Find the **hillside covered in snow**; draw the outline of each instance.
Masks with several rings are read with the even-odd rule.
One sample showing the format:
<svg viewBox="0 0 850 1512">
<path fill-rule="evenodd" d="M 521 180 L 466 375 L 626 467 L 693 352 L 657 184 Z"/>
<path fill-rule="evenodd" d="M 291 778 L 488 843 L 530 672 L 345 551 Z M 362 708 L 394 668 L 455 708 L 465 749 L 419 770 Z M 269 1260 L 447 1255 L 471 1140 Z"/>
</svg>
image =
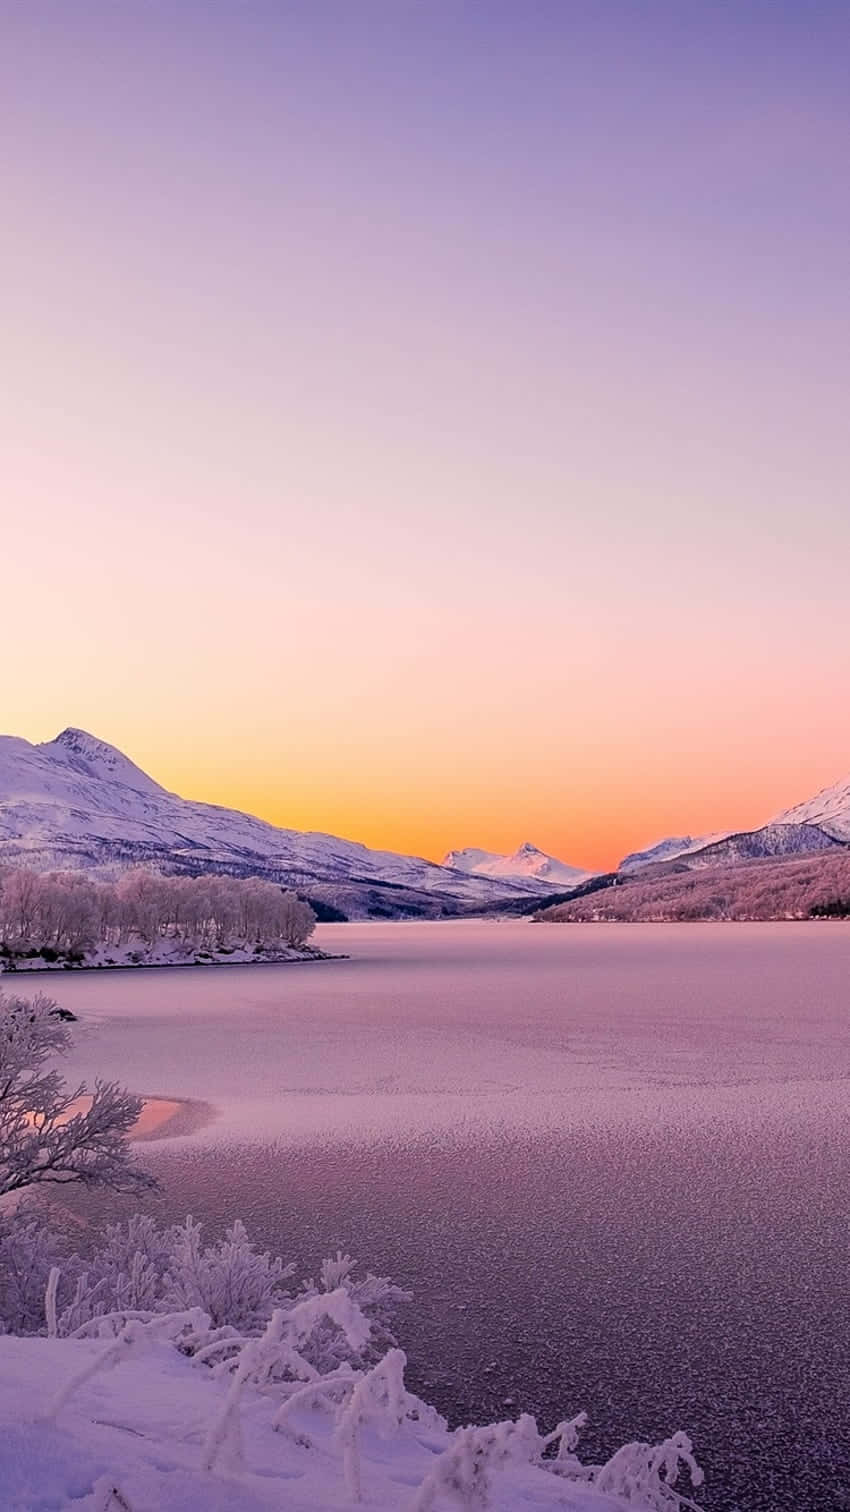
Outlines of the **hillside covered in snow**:
<svg viewBox="0 0 850 1512">
<path fill-rule="evenodd" d="M 108 879 L 138 864 L 178 876 L 217 873 L 234 877 L 260 877 L 294 890 L 317 906 L 347 917 L 439 917 L 512 908 L 597 883 L 593 873 L 564 862 L 526 842 L 509 856 L 474 848 L 449 851 L 440 865 L 421 858 L 380 851 L 326 834 L 279 828 L 256 817 L 215 805 L 191 801 L 166 790 L 115 747 L 71 727 L 52 740 L 38 745 L 13 736 L 0 737 L 0 863 L 43 871 L 78 868 Z M 844 780 L 752 831 L 667 838 L 622 860 L 618 884 L 684 870 L 722 870 L 747 864 L 810 857 L 823 860 L 850 844 L 850 780 Z"/>
<path fill-rule="evenodd" d="M 474 848 L 450 851 L 443 859 L 442 865 L 468 875 L 502 879 L 515 883 L 522 881 L 539 883 L 552 892 L 578 886 L 593 874 L 586 870 L 568 864 L 547 854 L 529 842 L 525 842 L 509 856 Z"/>
<path fill-rule="evenodd" d="M 817 825 L 840 839 L 850 841 L 850 778 L 846 778 L 822 790 L 812 798 L 804 801 L 782 812 L 773 819 L 772 824 L 810 824 Z"/>
<path fill-rule="evenodd" d="M 850 917 L 850 848 L 839 846 L 808 854 L 789 854 L 692 867 L 674 864 L 625 875 L 604 888 L 541 910 L 537 918 L 550 922 L 687 922 L 701 920 L 763 920 Z"/>
<path fill-rule="evenodd" d="M 605 920 L 622 922 L 715 919 L 763 920 L 850 916 L 850 779 L 838 783 L 753 830 L 667 838 L 643 850 L 626 855 L 616 873 L 601 876 L 579 895 L 543 908 L 538 917 L 553 922 Z"/>
<path fill-rule="evenodd" d="M 0 862 L 42 870 L 83 868 L 107 877 L 136 864 L 189 875 L 212 871 L 237 876 L 257 876 L 278 882 L 352 917 L 438 916 L 467 910 L 509 896 L 546 891 L 535 878 L 479 876 L 417 858 L 380 851 L 329 835 L 279 828 L 258 818 L 218 806 L 188 800 L 165 790 L 116 748 L 80 730 L 69 728 L 51 741 L 35 745 L 14 736 L 0 736 Z"/>
</svg>

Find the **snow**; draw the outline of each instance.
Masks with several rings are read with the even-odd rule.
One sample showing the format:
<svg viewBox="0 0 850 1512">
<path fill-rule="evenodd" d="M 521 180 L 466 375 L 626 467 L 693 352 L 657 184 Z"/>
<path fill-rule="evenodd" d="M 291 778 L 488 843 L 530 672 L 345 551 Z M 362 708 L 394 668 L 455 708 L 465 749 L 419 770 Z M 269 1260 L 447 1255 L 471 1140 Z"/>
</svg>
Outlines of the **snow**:
<svg viewBox="0 0 850 1512">
<path fill-rule="evenodd" d="M 289 1413 L 285 1432 L 274 1432 L 277 1398 L 248 1386 L 240 1395 L 240 1422 L 243 1462 L 224 1454 L 213 1471 L 201 1468 L 210 1430 L 223 1414 L 233 1382 L 197 1365 L 162 1338 L 152 1338 L 107 1369 L 94 1368 L 115 1342 L 15 1337 L 0 1337 L 0 1482 L 5 1512 L 54 1512 L 72 1506 L 82 1512 L 201 1512 L 280 1512 L 338 1512 L 355 1504 L 343 1465 L 356 1433 L 362 1506 L 389 1512 L 411 1512 L 420 1488 L 455 1441 L 437 1421 L 406 1419 L 392 1431 L 388 1423 L 373 1423 L 361 1397 L 337 1423 L 328 1411 L 310 1404 Z M 493 1477 L 488 1505 L 496 1512 L 543 1512 L 615 1512 L 625 1501 L 509 1458 Z M 447 1510 L 459 1504 L 442 1493 L 431 1505 Z M 75 1377 L 92 1372 L 62 1401 Z M 640 1512 L 648 1503 L 629 1499 L 630 1512 Z"/>
<path fill-rule="evenodd" d="M 258 818 L 218 806 L 188 800 L 165 790 L 117 749 L 79 729 L 68 728 L 52 741 L 34 745 L 15 736 L 0 736 L 0 860 L 42 868 L 81 866 L 109 873 L 134 862 L 185 865 L 194 870 L 232 868 L 238 874 L 267 876 L 298 888 L 347 886 L 356 901 L 371 884 L 408 889 L 427 905 L 432 899 L 473 906 L 526 890 L 521 881 L 474 876 L 418 858 L 371 850 L 362 844 L 319 833 L 306 833 L 277 827 Z M 389 897 L 403 912 L 404 896 Z"/>
<path fill-rule="evenodd" d="M 211 951 L 198 945 L 175 938 L 163 938 L 151 947 L 143 946 L 137 938 L 118 945 L 100 945 L 86 951 L 84 959 L 76 963 L 61 958 L 50 963 L 39 956 L 0 963 L 0 974 L 6 978 L 50 972 L 59 972 L 122 969 L 144 969 L 152 967 L 199 966 L 231 966 L 243 964 L 281 964 L 322 960 L 330 958 L 316 947 L 306 946 L 299 949 L 278 945 L 260 948 L 250 945 L 242 945 Z M 7 981 L 2 984 L 10 990 L 15 984 Z"/>
<path fill-rule="evenodd" d="M 706 843 L 685 853 L 688 866 L 692 868 L 733 864 L 744 860 L 807 855 L 837 850 L 841 844 L 821 827 L 809 824 L 770 823 L 757 830 L 730 834 Z"/>
<path fill-rule="evenodd" d="M 799 818 L 795 822 L 775 820 L 755 830 L 738 832 L 719 832 L 697 838 L 669 838 L 644 851 L 631 854 L 620 863 L 619 872 L 629 874 L 634 873 L 654 864 L 677 860 L 692 868 L 725 866 L 749 859 L 804 855 L 834 850 L 841 842 L 829 831 L 836 827 L 825 828 Z"/>
<path fill-rule="evenodd" d="M 620 862 L 618 870 L 624 872 L 636 869 L 659 862 L 673 859 L 685 853 L 695 846 L 701 846 L 704 842 L 689 836 L 683 837 L 668 837 L 640 851 L 630 853 Z"/>
<path fill-rule="evenodd" d="M 577 886 L 595 874 L 586 870 L 565 863 L 547 854 L 529 842 L 523 842 L 513 854 L 507 856 L 475 848 L 450 851 L 444 859 L 442 865 L 468 874 L 545 885 L 545 890 L 551 892 L 556 886 L 565 887 Z"/>
<path fill-rule="evenodd" d="M 718 846 L 717 854 L 704 858 L 718 864 L 740 857 L 741 846 L 732 844 L 733 856 L 727 856 L 719 848 L 722 841 L 739 842 L 749 840 L 748 855 L 796 854 L 829 848 L 828 842 L 811 832 L 795 836 L 786 832 L 791 828 L 811 827 L 822 830 L 826 837 L 850 842 L 850 778 L 845 778 L 826 788 L 813 797 L 777 814 L 766 824 L 752 831 L 737 833 L 727 830 L 697 837 L 668 837 L 645 849 L 626 856 L 619 865 L 620 872 L 631 872 L 651 864 L 680 858 Z"/>
<path fill-rule="evenodd" d="M 85 731 L 70 727 L 51 741 L 36 745 L 14 736 L 0 736 L 0 860 L 46 869 L 78 865 L 108 874 L 134 863 L 265 876 L 341 906 L 347 914 L 363 916 L 378 900 L 381 913 L 429 912 L 498 903 L 500 899 L 576 887 L 594 874 L 561 861 L 526 841 L 510 857 L 473 847 L 449 852 L 440 866 L 422 858 L 372 850 L 359 843 L 319 833 L 280 828 L 247 814 L 183 798 L 167 791 L 119 750 Z M 820 825 L 831 835 L 850 840 L 850 779 L 779 815 L 770 825 Z M 730 837 L 729 830 L 698 837 L 672 837 L 623 859 L 622 871 L 699 852 Z M 376 899 L 369 890 L 384 889 Z"/>
<path fill-rule="evenodd" d="M 51 742 L 45 742 L 36 748 L 53 760 L 64 762 L 73 770 L 87 776 L 118 783 L 144 793 L 162 795 L 166 791 L 116 748 L 77 728 L 67 727 Z"/>
<path fill-rule="evenodd" d="M 812 798 L 782 812 L 772 820 L 772 824 L 814 824 L 822 826 L 830 833 L 844 840 L 850 840 L 850 778 L 845 778 L 822 790 Z"/>
</svg>

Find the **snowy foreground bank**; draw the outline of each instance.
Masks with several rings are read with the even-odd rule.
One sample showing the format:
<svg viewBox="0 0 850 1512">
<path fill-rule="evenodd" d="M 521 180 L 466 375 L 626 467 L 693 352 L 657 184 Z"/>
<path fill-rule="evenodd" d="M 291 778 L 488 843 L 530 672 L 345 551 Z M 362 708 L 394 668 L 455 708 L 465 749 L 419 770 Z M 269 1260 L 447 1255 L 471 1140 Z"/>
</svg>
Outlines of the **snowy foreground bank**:
<svg viewBox="0 0 850 1512">
<path fill-rule="evenodd" d="M 652 1471 L 646 1446 L 628 1446 L 590 1486 L 572 1451 L 576 1435 L 571 1427 L 546 1450 L 531 1419 L 450 1435 L 439 1416 L 403 1389 L 403 1354 L 395 1349 L 374 1370 L 346 1379 L 337 1371 L 337 1386 L 308 1384 L 282 1408 L 281 1395 L 233 1375 L 222 1375 L 186 1356 L 164 1334 L 175 1332 L 173 1320 L 159 1319 L 156 1326 L 131 1324 L 115 1339 L 0 1337 L 0 1495 L 6 1512 L 216 1512 L 337 1512 L 357 1505 L 387 1512 L 446 1512 L 460 1508 L 513 1512 L 610 1512 L 627 1507 L 633 1512 L 692 1506 Z M 533 1462 L 554 1451 L 560 1459 Z M 678 1460 L 670 1440 L 668 1458 Z"/>
<path fill-rule="evenodd" d="M 0 959 L 0 972 L 15 975 L 50 972 L 145 969 L 159 967 L 205 967 L 253 964 L 279 964 L 340 959 L 315 947 L 305 946 L 299 948 L 246 946 L 206 951 L 200 951 L 184 946 L 182 942 L 167 940 L 145 950 L 132 946 L 93 949 L 80 956 L 46 959 L 40 955 Z"/>
</svg>

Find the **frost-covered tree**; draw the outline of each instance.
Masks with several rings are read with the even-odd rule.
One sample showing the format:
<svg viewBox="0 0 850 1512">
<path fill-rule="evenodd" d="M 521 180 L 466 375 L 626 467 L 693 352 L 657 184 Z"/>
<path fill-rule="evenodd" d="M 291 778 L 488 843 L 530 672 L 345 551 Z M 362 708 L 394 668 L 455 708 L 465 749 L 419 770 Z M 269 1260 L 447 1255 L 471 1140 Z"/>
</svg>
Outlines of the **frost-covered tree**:
<svg viewBox="0 0 850 1512">
<path fill-rule="evenodd" d="M 304 948 L 317 922 L 312 909 L 292 892 L 261 878 L 236 879 L 222 876 L 166 877 L 142 867 L 128 870 L 115 883 L 95 881 L 78 872 L 37 873 L 25 868 L 0 869 L 0 948 L 11 960 L 36 953 L 83 954 L 96 945 L 107 949 L 130 945 L 149 952 L 166 940 L 187 951 L 241 947 Z"/>
<path fill-rule="evenodd" d="M 121 1191 L 137 1191 L 155 1187 L 154 1180 L 132 1164 L 127 1137 L 141 1110 L 142 1101 L 115 1083 L 98 1081 L 89 1096 L 83 1083 L 71 1089 L 51 1062 L 70 1047 L 70 1032 L 59 1016 L 58 1004 L 41 994 L 31 999 L 0 993 L 0 1195 L 47 1183 L 81 1182 L 91 1186 L 105 1185 Z"/>
</svg>

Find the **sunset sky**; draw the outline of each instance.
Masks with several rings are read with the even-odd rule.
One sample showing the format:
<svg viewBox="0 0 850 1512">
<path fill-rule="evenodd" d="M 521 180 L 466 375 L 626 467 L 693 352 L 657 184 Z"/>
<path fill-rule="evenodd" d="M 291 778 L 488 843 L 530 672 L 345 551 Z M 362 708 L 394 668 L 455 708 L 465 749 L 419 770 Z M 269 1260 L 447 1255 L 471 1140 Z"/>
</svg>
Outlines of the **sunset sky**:
<svg viewBox="0 0 850 1512">
<path fill-rule="evenodd" d="M 74 723 L 118 745 L 168 787 L 277 821 L 437 858 L 454 845 L 510 850 L 526 838 L 574 863 L 602 867 L 662 835 L 752 825 L 850 771 L 850 361 L 847 4 L 397 0 L 0 2 L 4 226 L 0 255 L 3 384 L 2 731 L 41 741 Z"/>
</svg>

